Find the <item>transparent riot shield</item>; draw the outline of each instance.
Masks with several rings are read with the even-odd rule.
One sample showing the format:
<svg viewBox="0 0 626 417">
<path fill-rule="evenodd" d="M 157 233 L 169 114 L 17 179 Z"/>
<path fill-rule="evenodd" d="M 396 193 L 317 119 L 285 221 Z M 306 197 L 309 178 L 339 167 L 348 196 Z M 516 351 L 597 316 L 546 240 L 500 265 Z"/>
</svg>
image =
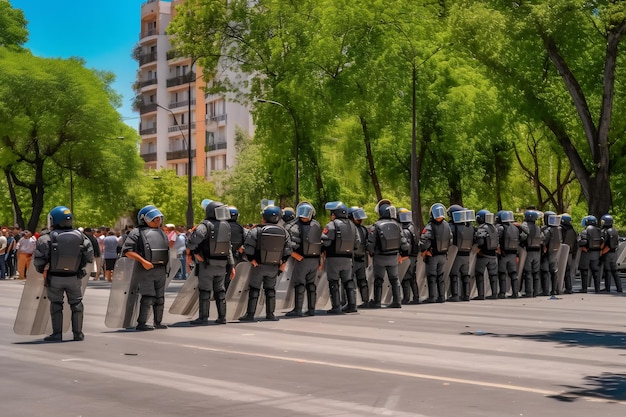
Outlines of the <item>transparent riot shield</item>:
<svg viewBox="0 0 626 417">
<path fill-rule="evenodd" d="M 177 274 L 181 268 L 181 264 L 177 256 L 176 251 L 170 249 L 169 253 L 168 270 L 165 287 L 166 289 Z"/>
<path fill-rule="evenodd" d="M 140 299 L 138 290 L 139 286 L 138 280 L 134 271 L 139 264 L 132 259 L 125 257 L 121 257 L 116 262 L 112 278 L 111 288 L 105 320 L 105 326 L 109 328 L 129 328 L 133 326 L 137 319 L 138 311 L 138 306 Z"/>
<path fill-rule="evenodd" d="M 250 272 L 253 265 L 249 262 L 241 262 L 235 267 L 236 273 L 234 279 L 232 280 L 226 293 L 227 311 L 227 320 L 229 321 L 236 320 L 247 312 L 247 307 L 249 290 L 249 284 Z"/>
<path fill-rule="evenodd" d="M 557 283 L 556 290 L 559 294 L 563 293 L 564 287 L 564 280 L 569 254 L 570 247 L 566 244 L 561 244 L 557 253 Z"/>
<path fill-rule="evenodd" d="M 426 265 L 423 257 L 418 255 L 416 263 L 416 277 L 418 289 L 418 293 L 420 294 L 420 302 L 428 298 L 428 287 L 426 273 Z"/>
<path fill-rule="evenodd" d="M 444 279 L 446 299 L 450 296 L 451 291 L 450 284 L 450 273 L 457 255 L 458 251 L 458 247 L 455 245 L 451 245 L 448 249 L 446 262 L 444 266 Z"/>
<path fill-rule="evenodd" d="M 193 315 L 198 311 L 199 305 L 199 299 L 198 278 L 195 273 L 191 273 L 181 288 L 169 309 L 169 313 L 181 315 Z"/>
<path fill-rule="evenodd" d="M 282 275 L 279 283 L 276 287 L 276 302 L 277 310 L 292 310 L 295 305 L 295 300 L 294 287 L 292 277 L 296 260 L 290 257 L 287 262 L 284 271 L 279 275 Z"/>
<path fill-rule="evenodd" d="M 326 263 L 324 263 L 323 268 L 318 271 L 316 279 L 317 295 L 316 305 L 316 309 L 320 309 L 325 310 L 331 309 L 330 292 L 327 276 L 326 269 Z"/>
</svg>

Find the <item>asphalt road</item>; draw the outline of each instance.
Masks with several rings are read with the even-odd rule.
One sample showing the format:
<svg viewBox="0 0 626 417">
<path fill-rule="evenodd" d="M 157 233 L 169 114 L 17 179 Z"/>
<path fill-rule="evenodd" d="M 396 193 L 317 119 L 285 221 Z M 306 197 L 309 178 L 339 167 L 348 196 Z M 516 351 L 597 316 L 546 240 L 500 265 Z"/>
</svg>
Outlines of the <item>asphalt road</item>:
<svg viewBox="0 0 626 417">
<path fill-rule="evenodd" d="M 164 315 L 170 329 L 144 332 L 109 329 L 104 326 L 104 316 L 109 293 L 108 283 L 90 282 L 85 295 L 85 341 L 44 344 L 39 336 L 17 336 L 11 330 L 24 283 L 17 281 L 0 281 L 0 413 L 3 417 L 44 416 L 134 416 L 251 416 L 255 417 L 334 416 L 417 416 L 440 417 L 465 416 L 497 417 L 512 416 L 626 416 L 626 298 L 615 294 L 564 295 L 555 300 L 544 298 L 407 306 L 401 309 L 364 310 L 357 314 L 286 319 L 275 322 L 238 323 L 194 328 L 186 325 L 187 316 Z M 167 293 L 166 308 L 171 304 L 181 284 L 175 281 Z"/>
</svg>

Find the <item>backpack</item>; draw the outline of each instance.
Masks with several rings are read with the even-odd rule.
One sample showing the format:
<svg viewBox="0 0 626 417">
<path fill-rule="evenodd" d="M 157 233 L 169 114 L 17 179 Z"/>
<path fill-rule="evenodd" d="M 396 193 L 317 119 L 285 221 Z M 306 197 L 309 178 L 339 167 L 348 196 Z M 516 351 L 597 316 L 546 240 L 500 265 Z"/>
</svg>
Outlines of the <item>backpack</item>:
<svg viewBox="0 0 626 417">
<path fill-rule="evenodd" d="M 49 273 L 54 274 L 73 275 L 77 275 L 82 267 L 81 262 L 83 257 L 84 245 L 84 241 L 82 233 L 77 230 L 69 230 L 61 232 L 54 231 L 50 233 L 50 260 Z"/>
<path fill-rule="evenodd" d="M 285 230 L 279 226 L 270 224 L 264 226 L 260 229 L 257 241 L 257 252 L 259 255 L 260 264 L 271 265 L 279 265 L 282 259 L 285 242 L 287 236 Z"/>
<path fill-rule="evenodd" d="M 392 220 L 383 220 L 376 224 L 376 228 L 378 236 L 380 243 L 380 248 L 381 252 L 391 252 L 400 250 L 401 240 L 401 228 L 397 223 Z"/>
<path fill-rule="evenodd" d="M 355 239 L 355 232 L 354 225 L 351 221 L 347 220 L 343 221 L 339 220 L 335 220 L 333 221 L 335 228 L 335 253 L 340 254 L 350 254 L 354 251 Z"/>
<path fill-rule="evenodd" d="M 217 221 L 203 220 L 202 222 L 205 226 L 207 230 L 207 234 L 205 240 L 200 244 L 203 257 L 208 258 L 227 257 L 231 247 L 231 228 L 228 222 L 224 221 Z"/>
</svg>

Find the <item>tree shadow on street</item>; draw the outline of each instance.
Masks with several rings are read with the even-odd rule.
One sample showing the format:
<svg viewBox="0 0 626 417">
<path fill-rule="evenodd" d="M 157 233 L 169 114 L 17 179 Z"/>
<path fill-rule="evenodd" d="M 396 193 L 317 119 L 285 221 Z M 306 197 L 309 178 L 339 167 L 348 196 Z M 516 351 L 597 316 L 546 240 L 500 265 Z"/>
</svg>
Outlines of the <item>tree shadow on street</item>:
<svg viewBox="0 0 626 417">
<path fill-rule="evenodd" d="M 544 342 L 555 342 L 570 347 L 602 347 L 616 349 L 626 349 L 626 332 L 613 332 L 589 329 L 565 328 L 559 330 L 535 334 L 503 334 L 485 333 L 484 335 L 496 337 L 511 337 Z"/>
<path fill-rule="evenodd" d="M 584 378 L 586 382 L 584 386 L 564 386 L 566 391 L 559 395 L 549 397 L 565 402 L 572 402 L 581 397 L 596 398 L 613 401 L 622 401 L 626 400 L 626 374 L 604 373 L 598 376 L 588 376 Z"/>
</svg>

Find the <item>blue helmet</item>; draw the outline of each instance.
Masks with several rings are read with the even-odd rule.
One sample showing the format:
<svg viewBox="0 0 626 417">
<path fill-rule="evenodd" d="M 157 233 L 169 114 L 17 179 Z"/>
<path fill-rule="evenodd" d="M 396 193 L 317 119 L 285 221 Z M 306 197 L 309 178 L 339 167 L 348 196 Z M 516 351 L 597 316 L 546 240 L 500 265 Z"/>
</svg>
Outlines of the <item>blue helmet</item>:
<svg viewBox="0 0 626 417">
<path fill-rule="evenodd" d="M 556 216 L 556 213 L 552 211 L 547 211 L 543 213 L 543 224 L 545 225 L 549 225 L 550 223 L 550 217 L 552 216 Z"/>
<path fill-rule="evenodd" d="M 281 216 L 281 210 L 278 206 L 269 205 L 264 208 L 262 214 L 262 218 L 268 223 L 277 224 Z"/>
<path fill-rule="evenodd" d="M 316 213 L 314 207 L 308 202 L 304 201 L 299 203 L 296 208 L 296 217 L 300 218 L 301 219 L 306 219 L 310 220 L 314 217 Z"/>
<path fill-rule="evenodd" d="M 348 216 L 348 209 L 345 204 L 339 201 L 336 201 L 332 202 L 327 202 L 325 206 L 325 209 L 330 211 L 332 215 L 333 214 L 334 214 L 336 218 L 347 218 Z"/>
<path fill-rule="evenodd" d="M 69 208 L 65 206 L 57 206 L 50 211 L 48 215 L 48 228 L 72 228 L 73 216 Z"/>
<path fill-rule="evenodd" d="M 612 227 L 613 223 L 613 219 L 611 215 L 607 214 L 606 214 L 601 217 L 601 226 L 604 228 L 608 228 Z"/>
<path fill-rule="evenodd" d="M 537 211 L 533 210 L 528 210 L 524 212 L 524 221 L 534 223 L 538 218 L 539 217 L 539 213 Z"/>
<path fill-rule="evenodd" d="M 457 204 L 452 204 L 448 209 L 448 214 L 449 218 L 452 218 L 452 213 L 464 210 L 464 208 Z"/>
<path fill-rule="evenodd" d="M 498 211 L 495 215 L 495 219 L 497 223 L 509 223 L 514 221 L 514 215 L 512 211 L 506 210 L 500 210 L 502 211 Z"/>
<path fill-rule="evenodd" d="M 163 219 L 164 217 L 160 210 L 153 205 L 148 205 L 139 210 L 137 218 L 139 226 L 147 226 L 147 223 L 152 221 L 159 216 L 161 219 L 161 223 L 163 223 Z"/>
<path fill-rule="evenodd" d="M 563 213 L 561 216 L 561 223 L 567 225 L 571 225 L 572 219 L 571 215 L 567 213 Z"/>
<path fill-rule="evenodd" d="M 360 220 L 368 218 L 363 208 L 358 207 L 354 206 L 355 207 L 350 207 L 348 210 L 348 218 L 355 220 Z"/>
<path fill-rule="evenodd" d="M 238 220 L 239 214 L 237 207 L 233 206 L 229 206 L 228 208 L 230 213 L 230 219 L 229 221 L 235 222 Z"/>
<path fill-rule="evenodd" d="M 583 217 L 581 224 L 583 226 L 597 226 L 597 219 L 595 216 L 591 215 L 586 215 L 588 216 Z"/>
<path fill-rule="evenodd" d="M 444 205 L 440 203 L 434 203 L 430 208 L 430 218 L 438 222 L 440 222 L 444 220 L 446 211 Z"/>
<path fill-rule="evenodd" d="M 374 208 L 380 219 L 381 218 L 387 218 L 394 219 L 397 217 L 396 212 L 396 207 L 392 206 L 390 200 L 386 199 L 381 199 Z"/>
<path fill-rule="evenodd" d="M 493 215 L 490 211 L 486 209 L 481 209 L 483 210 L 479 210 L 476 214 L 476 222 L 479 224 L 489 223 L 488 219 L 489 215 L 493 216 Z"/>
</svg>

